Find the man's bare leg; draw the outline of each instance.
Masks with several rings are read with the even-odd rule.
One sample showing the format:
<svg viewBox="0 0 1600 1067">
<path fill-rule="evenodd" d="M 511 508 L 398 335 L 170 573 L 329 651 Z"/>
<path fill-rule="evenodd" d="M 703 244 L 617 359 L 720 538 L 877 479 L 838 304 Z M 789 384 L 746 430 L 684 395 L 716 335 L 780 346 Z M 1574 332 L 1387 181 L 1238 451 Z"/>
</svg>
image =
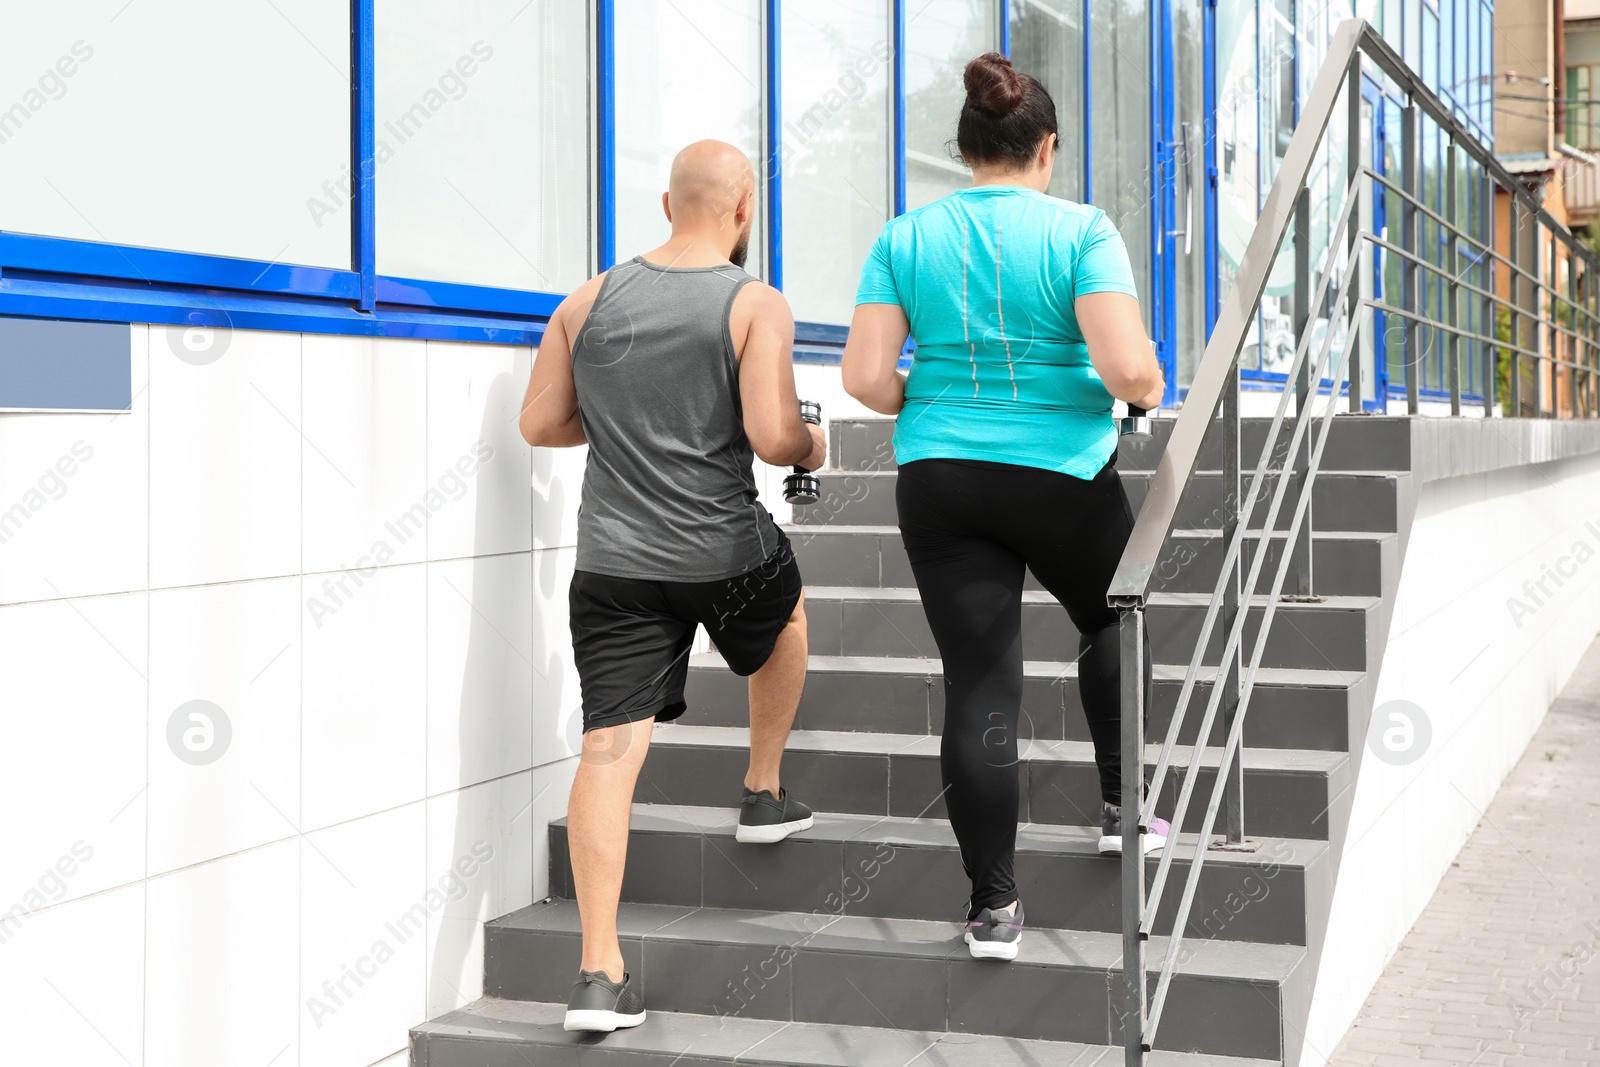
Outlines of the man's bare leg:
<svg viewBox="0 0 1600 1067">
<path fill-rule="evenodd" d="M 604 972 L 612 981 L 621 981 L 625 970 L 616 925 L 628 840 L 630 811 L 637 776 L 648 749 L 654 718 L 594 730 L 584 734 L 582 755 L 570 795 L 568 811 L 568 837 L 571 865 L 582 928 L 582 970 Z"/>
<path fill-rule="evenodd" d="M 807 671 L 808 639 L 803 592 L 768 661 L 749 678 L 750 721 L 750 764 L 744 785 L 753 791 L 767 790 L 778 797 L 780 789 L 779 766 L 801 695 Z"/>
</svg>

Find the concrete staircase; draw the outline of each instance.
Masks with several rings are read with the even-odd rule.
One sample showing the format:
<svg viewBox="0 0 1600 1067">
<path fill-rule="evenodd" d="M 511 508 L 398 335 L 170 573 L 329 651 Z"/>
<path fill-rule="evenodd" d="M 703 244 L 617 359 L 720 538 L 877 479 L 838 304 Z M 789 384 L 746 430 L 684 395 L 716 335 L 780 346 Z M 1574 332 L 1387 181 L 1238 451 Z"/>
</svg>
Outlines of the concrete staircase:
<svg viewBox="0 0 1600 1067">
<path fill-rule="evenodd" d="M 550 898 L 487 925 L 485 999 L 413 1031 L 416 1067 L 571 1064 L 1121 1064 L 1119 864 L 1097 854 L 1099 791 L 1070 656 L 1077 638 L 1064 612 L 1032 581 L 1024 611 L 1026 669 L 1017 876 L 1030 921 L 1020 958 L 1009 965 L 971 960 L 959 938 L 967 887 L 939 796 L 940 667 L 896 529 L 889 421 L 836 422 L 823 498 L 790 529 L 807 583 L 812 669 L 784 765 L 785 784 L 819 811 L 815 828 L 778 846 L 740 846 L 733 835 L 747 731 L 745 687 L 712 653 L 694 659 L 685 719 L 657 729 L 636 797 L 621 923 L 629 969 L 641 977 L 651 1019 L 639 1029 L 599 1038 L 564 1034 L 559 1020 L 578 964 L 579 920 L 571 894 L 564 821 L 551 825 Z M 1293 1062 L 1316 975 L 1354 774 L 1349 746 L 1362 737 L 1414 499 L 1406 419 L 1338 418 L 1314 489 L 1316 602 L 1281 604 L 1246 728 L 1246 824 L 1254 851 L 1212 853 L 1202 874 L 1182 965 L 1150 1064 L 1192 1067 Z M 1156 662 L 1150 737 L 1163 738 L 1221 559 L 1221 480 L 1215 453 L 1202 467 L 1147 618 Z M 1136 509 L 1172 423 L 1158 421 L 1154 438 L 1125 440 L 1119 465 Z M 1258 455 L 1265 422 L 1246 421 L 1243 454 Z M 1154 938 L 1149 958 L 1159 962 L 1165 942 Z"/>
</svg>

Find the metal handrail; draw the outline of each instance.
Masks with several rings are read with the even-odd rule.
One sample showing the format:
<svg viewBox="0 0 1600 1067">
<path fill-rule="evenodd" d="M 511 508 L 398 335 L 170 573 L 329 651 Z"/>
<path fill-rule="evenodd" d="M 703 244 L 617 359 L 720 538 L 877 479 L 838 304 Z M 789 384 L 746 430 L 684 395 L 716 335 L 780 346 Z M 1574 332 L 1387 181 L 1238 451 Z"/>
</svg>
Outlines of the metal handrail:
<svg viewBox="0 0 1600 1067">
<path fill-rule="evenodd" d="M 1305 187 L 1340 94 L 1362 56 L 1372 60 L 1457 145 L 1484 168 L 1489 179 L 1513 196 L 1525 212 L 1553 232 L 1570 253 L 1600 273 L 1600 258 L 1571 234 L 1466 128 L 1364 19 L 1349 19 L 1339 25 L 1264 205 L 1237 273 L 1150 485 L 1130 539 L 1107 592 L 1112 607 L 1144 605 L 1159 556 L 1174 527 L 1178 507 L 1193 475 L 1204 435 L 1222 400 L 1225 387 L 1266 286 L 1270 269 L 1290 229 L 1301 188 Z"/>
<path fill-rule="evenodd" d="M 1522 411 L 1520 362 L 1548 366 L 1549 382 L 1535 369 L 1535 411 L 1543 414 L 1546 389 L 1570 381 L 1571 411 L 1600 418 L 1600 258 L 1543 208 L 1363 20 L 1347 20 L 1335 33 L 1156 470 L 1107 596 L 1119 615 L 1122 649 L 1123 1026 L 1127 1065 L 1142 1064 L 1160 1029 L 1216 819 L 1226 809 L 1228 842 L 1246 848 L 1243 836 L 1243 728 L 1257 676 L 1291 567 L 1296 573 L 1294 596 L 1311 598 L 1311 494 L 1346 381 L 1351 410 L 1361 410 L 1361 350 L 1375 311 L 1405 323 L 1407 410 L 1417 413 L 1421 378 L 1417 345 L 1424 329 L 1447 339 L 1451 414 L 1461 412 L 1462 346 L 1482 346 L 1484 417 L 1494 417 L 1498 352 L 1510 356 L 1512 407 Z M 1224 557 L 1150 783 L 1144 782 L 1144 615 L 1154 577 L 1220 407 L 1227 517 L 1223 527 Z M 1295 226 L 1295 351 L 1246 492 L 1239 457 L 1239 357 L 1291 225 Z M 1509 258 L 1472 233 L 1426 204 L 1418 195 L 1419 116 L 1427 116 L 1449 141 L 1446 213 L 1457 215 L 1457 150 L 1482 167 L 1483 193 L 1496 186 L 1510 194 L 1514 244 Z M 1360 162 L 1362 60 L 1368 60 L 1407 96 L 1405 187 Z M 1144 955 L 1177 854 L 1178 842 L 1220 709 L 1226 736 L 1149 1009 Z M 1147 897 L 1142 841 L 1164 786 L 1218 620 L 1226 636 L 1182 782 L 1170 833 Z M 1342 94 L 1348 109 L 1345 203 L 1312 284 L 1307 182 Z M 1404 234 L 1397 242 L 1366 231 L 1360 208 L 1391 191 L 1401 198 Z M 1379 253 L 1398 255 L 1403 278 L 1400 306 L 1363 293 Z M 1521 220 L 1535 223 L 1534 255 L 1549 251 L 1552 283 L 1561 245 L 1569 263 L 1565 292 L 1544 280 L 1538 258 L 1531 262 Z M 1419 253 L 1425 219 L 1441 229 L 1440 263 Z M 1439 319 L 1418 312 L 1427 278 L 1440 279 Z M 1268 590 L 1258 593 L 1270 543 L 1280 535 L 1284 541 Z M 1269 471 L 1277 474 L 1260 532 L 1250 528 Z M 1278 450 L 1292 392 L 1296 406 L 1286 452 Z M 1253 603 L 1264 605 L 1254 638 L 1244 639 Z M 1498 339 L 1500 310 L 1511 312 L 1511 337 Z M 1286 532 L 1275 529 L 1287 502 L 1292 514 Z M 1319 345 L 1310 326 L 1313 316 L 1326 324 Z M 1575 268 L 1582 262 L 1586 285 L 1580 301 Z M 1489 281 L 1462 278 L 1469 270 L 1487 270 Z M 1463 296 L 1477 314 L 1461 322 Z M 1554 321 L 1562 304 L 1571 326 Z M 1246 541 L 1258 538 L 1245 568 Z M 1313 412 L 1326 388 L 1326 407 Z M 1496 292 L 1503 278 L 1510 299 Z"/>
</svg>

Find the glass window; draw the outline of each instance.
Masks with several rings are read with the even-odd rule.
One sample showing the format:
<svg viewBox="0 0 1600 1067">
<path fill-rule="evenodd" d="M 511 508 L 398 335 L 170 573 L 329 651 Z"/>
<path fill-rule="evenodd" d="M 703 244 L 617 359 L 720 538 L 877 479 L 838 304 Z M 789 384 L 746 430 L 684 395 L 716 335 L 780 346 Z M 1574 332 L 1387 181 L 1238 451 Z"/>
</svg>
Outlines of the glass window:
<svg viewBox="0 0 1600 1067">
<path fill-rule="evenodd" d="M 348 270 L 352 265 L 348 188 L 351 158 L 349 5 L 306 0 L 278 0 L 273 4 L 229 4 L 193 0 L 144 0 L 138 3 L 8 4 L 0 40 L 0 69 L 8 74 L 0 121 L 0 230 Z"/>
<path fill-rule="evenodd" d="M 907 208 L 912 211 L 971 184 L 968 168 L 953 156 L 956 126 L 965 96 L 963 69 L 972 58 L 997 48 L 997 7 L 989 0 L 925 0 L 908 6 L 905 47 Z"/>
<path fill-rule="evenodd" d="M 663 244 L 671 234 L 660 200 L 667 187 L 671 161 L 682 148 L 701 139 L 719 139 L 746 151 L 760 180 L 765 170 L 762 126 L 763 36 L 761 0 L 697 0 L 692 4 L 661 0 L 616 0 L 616 255 L 622 261 Z M 758 276 L 765 276 L 765 207 L 758 202 L 746 269 Z"/>
<path fill-rule="evenodd" d="M 1083 77 L 1082 0 L 1012 0 L 1010 7 L 1011 54 L 1014 67 L 1037 78 L 1056 103 L 1060 140 L 1056 164 L 1048 192 L 1054 196 L 1077 201 L 1083 200 Z"/>
<path fill-rule="evenodd" d="M 1261 153 L 1260 195 L 1262 202 L 1276 177 L 1292 137 L 1295 121 L 1295 8 L 1293 0 L 1263 0 L 1258 6 L 1260 49 L 1258 75 L 1261 87 L 1260 119 Z M 1271 269 L 1261 307 L 1260 369 L 1277 373 L 1286 372 L 1295 352 L 1293 305 L 1295 258 L 1291 228 Z"/>
<path fill-rule="evenodd" d="M 1207 193 L 1208 137 L 1213 128 L 1205 107 L 1205 67 L 1204 0 L 1175 0 L 1172 9 L 1175 90 L 1174 103 L 1178 125 L 1173 153 L 1174 185 L 1173 230 L 1183 232 L 1173 240 L 1175 294 L 1177 383 L 1180 388 L 1189 386 L 1207 339 L 1206 197 Z"/>
<path fill-rule="evenodd" d="M 1140 0 L 1091 0 L 1090 18 L 1091 86 L 1093 114 L 1091 129 L 1092 149 L 1091 202 L 1103 209 L 1119 229 L 1127 245 L 1148 327 L 1151 310 L 1150 254 L 1153 189 L 1149 155 L 1152 72 L 1148 69 L 1148 7 Z"/>
<path fill-rule="evenodd" d="M 784 53 L 782 95 L 783 117 L 781 147 L 784 190 L 784 288 L 797 320 L 838 324 L 850 322 L 861 265 L 886 220 L 892 215 L 890 113 L 892 54 L 889 0 L 784 0 L 781 16 Z"/>
<path fill-rule="evenodd" d="M 1216 18 L 1216 68 L 1217 102 L 1216 124 L 1218 183 L 1217 208 L 1218 285 L 1219 301 L 1225 298 L 1232 285 L 1259 212 L 1258 99 L 1255 4 L 1244 0 L 1219 0 Z"/>
<path fill-rule="evenodd" d="M 1571 102 L 1566 108 L 1566 140 L 1575 147 L 1590 148 L 1595 142 L 1591 109 L 1588 104 L 1575 102 L 1591 100 L 1592 68 L 1588 66 L 1568 67 L 1566 95 Z"/>
<path fill-rule="evenodd" d="M 410 278 L 554 292 L 570 291 L 588 277 L 590 262 L 587 18 L 584 5 L 554 0 L 484 0 L 466 5 L 442 5 L 426 0 L 384 0 L 376 17 L 377 266 L 380 273 Z"/>
</svg>

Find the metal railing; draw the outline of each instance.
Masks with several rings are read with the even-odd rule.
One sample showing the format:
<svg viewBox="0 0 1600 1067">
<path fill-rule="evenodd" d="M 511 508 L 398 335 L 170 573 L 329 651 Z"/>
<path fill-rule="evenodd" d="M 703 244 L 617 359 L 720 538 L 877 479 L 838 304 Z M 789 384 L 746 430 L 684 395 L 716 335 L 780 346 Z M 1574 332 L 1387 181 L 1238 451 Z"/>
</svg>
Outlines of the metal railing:
<svg viewBox="0 0 1600 1067">
<path fill-rule="evenodd" d="M 1424 354 L 1442 361 L 1439 405 L 1460 416 L 1466 379 L 1477 376 L 1482 415 L 1600 416 L 1600 284 L 1600 259 L 1553 218 L 1363 19 L 1338 27 L 1156 471 L 1107 596 L 1122 622 L 1123 1027 L 1127 1065 L 1140 1065 L 1157 1040 L 1197 888 L 1220 812 L 1225 818 L 1225 846 L 1244 848 L 1242 744 L 1244 722 L 1279 603 L 1314 598 L 1311 495 L 1335 416 L 1363 411 L 1363 355 L 1383 356 L 1373 327 L 1380 314 L 1404 355 L 1405 407 L 1411 415 L 1420 411 Z M 1221 434 L 1226 549 L 1168 730 L 1145 790 L 1144 628 L 1146 603 L 1209 432 Z M 1239 359 L 1291 225 L 1295 238 L 1294 355 L 1248 484 L 1240 476 Z M 1147 992 L 1146 952 L 1218 715 L 1224 734 L 1213 784 L 1153 992 Z M 1147 893 L 1142 841 L 1177 755 L 1179 738 L 1219 620 L 1226 636 L 1179 789 L 1170 833 Z M 1346 126 L 1343 206 L 1313 280 L 1309 251 L 1310 207 L 1308 179 L 1320 153 L 1336 151 L 1326 136 L 1342 102 Z M 1363 162 L 1362 82 L 1364 69 L 1403 100 L 1400 180 Z M 1420 159 L 1423 117 L 1434 124 L 1443 143 L 1444 211 L 1428 205 Z M 1475 224 L 1462 225 L 1456 199 L 1462 156 L 1476 163 L 1482 184 Z M 1268 590 L 1257 591 L 1284 508 L 1290 515 Z M 1375 298 L 1385 257 L 1395 257 L 1400 290 Z M 1380 234 L 1368 229 L 1377 197 L 1400 209 Z M 1270 480 L 1270 498 L 1258 531 L 1251 522 Z M 1246 652 L 1245 628 L 1253 605 L 1260 619 Z M 1509 401 L 1496 399 L 1500 372 L 1508 373 Z M 1498 248 L 1496 215 L 1508 223 Z"/>
</svg>

